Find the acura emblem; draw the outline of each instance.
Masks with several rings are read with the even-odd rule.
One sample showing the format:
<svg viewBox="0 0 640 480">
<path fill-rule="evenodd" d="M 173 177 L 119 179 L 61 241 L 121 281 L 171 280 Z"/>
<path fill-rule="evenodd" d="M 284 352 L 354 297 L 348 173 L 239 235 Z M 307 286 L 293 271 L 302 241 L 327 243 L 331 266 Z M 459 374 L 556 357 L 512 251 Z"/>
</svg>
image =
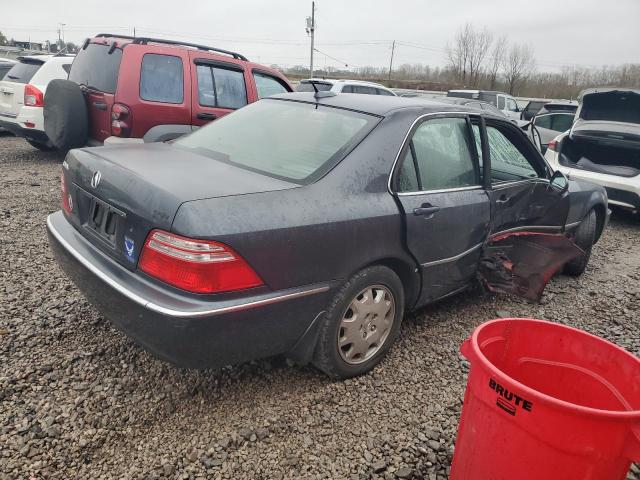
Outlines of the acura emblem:
<svg viewBox="0 0 640 480">
<path fill-rule="evenodd" d="M 96 171 L 93 175 L 90 183 L 92 188 L 96 189 L 101 180 L 101 173 L 100 171 Z"/>
</svg>

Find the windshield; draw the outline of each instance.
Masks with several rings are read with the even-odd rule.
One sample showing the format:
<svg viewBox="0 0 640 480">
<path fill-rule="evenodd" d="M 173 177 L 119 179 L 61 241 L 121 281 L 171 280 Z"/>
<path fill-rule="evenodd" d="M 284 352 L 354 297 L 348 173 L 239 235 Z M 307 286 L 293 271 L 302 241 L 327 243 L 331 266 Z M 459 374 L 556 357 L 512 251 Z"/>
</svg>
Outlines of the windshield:
<svg viewBox="0 0 640 480">
<path fill-rule="evenodd" d="M 106 93 L 115 93 L 116 89 L 120 64 L 122 56 L 122 50 L 116 47 L 111 54 L 108 53 L 111 47 L 110 45 L 105 45 L 90 43 L 86 49 L 81 49 L 78 53 L 71 67 L 69 75 L 69 80 L 96 90 Z"/>
<path fill-rule="evenodd" d="M 41 61 L 21 60 L 20 63 L 15 64 L 4 76 L 4 80 L 19 83 L 27 84 L 43 64 Z"/>
<path fill-rule="evenodd" d="M 378 122 L 379 117 L 315 104 L 265 99 L 238 110 L 176 141 L 174 145 L 192 150 L 216 160 L 300 184 L 310 183 L 323 175 L 345 157 L 371 130 Z"/>
</svg>

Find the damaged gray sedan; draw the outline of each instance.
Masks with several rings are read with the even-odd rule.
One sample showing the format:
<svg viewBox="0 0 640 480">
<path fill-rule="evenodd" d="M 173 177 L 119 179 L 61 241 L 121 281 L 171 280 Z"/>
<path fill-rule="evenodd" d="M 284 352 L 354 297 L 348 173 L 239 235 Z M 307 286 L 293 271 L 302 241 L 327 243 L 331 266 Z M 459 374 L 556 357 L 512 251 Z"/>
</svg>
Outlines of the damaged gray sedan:
<svg viewBox="0 0 640 480">
<path fill-rule="evenodd" d="M 52 214 L 47 221 L 51 244 L 61 265 L 91 302 L 114 324 L 159 357 L 185 367 L 215 367 L 283 353 L 301 364 L 310 362 L 335 379 L 362 374 L 378 363 L 396 339 L 404 313 L 463 290 L 479 279 L 488 289 L 538 299 L 550 277 L 561 269 L 575 275 L 582 273 L 609 217 L 605 189 L 591 184 L 569 181 L 560 171 L 554 174 L 525 134 L 508 120 L 462 106 L 404 98 L 319 92 L 287 94 L 263 99 L 170 144 L 118 146 L 71 150 L 62 166 L 62 211 Z"/>
</svg>

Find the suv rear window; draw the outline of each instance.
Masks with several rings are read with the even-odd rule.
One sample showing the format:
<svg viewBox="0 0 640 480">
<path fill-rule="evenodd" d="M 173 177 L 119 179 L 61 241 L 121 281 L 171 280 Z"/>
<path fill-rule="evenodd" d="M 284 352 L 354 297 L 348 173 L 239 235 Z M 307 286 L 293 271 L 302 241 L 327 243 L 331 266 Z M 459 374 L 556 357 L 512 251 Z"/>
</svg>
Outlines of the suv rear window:
<svg viewBox="0 0 640 480">
<path fill-rule="evenodd" d="M 228 69 L 206 64 L 197 64 L 197 72 L 199 104 L 203 106 L 233 109 L 237 109 L 242 107 L 247 104 L 247 98 L 244 74 L 241 70 Z"/>
<path fill-rule="evenodd" d="M 27 84 L 43 64 L 44 62 L 27 60 L 21 60 L 20 63 L 15 64 L 6 74 L 4 80 L 19 83 Z"/>
<path fill-rule="evenodd" d="M 122 49 L 116 47 L 113 52 L 109 55 L 110 45 L 106 45 L 91 43 L 85 49 L 81 49 L 74 60 L 69 73 L 69 80 L 88 87 L 92 89 L 106 93 L 115 93 L 117 85 L 119 70 L 122 57 Z"/>
<path fill-rule="evenodd" d="M 222 118 L 176 141 L 174 145 L 192 150 L 216 160 L 270 176 L 301 184 L 309 183 L 320 177 L 345 157 L 371 130 L 378 122 L 379 117 L 321 105 L 269 99 L 263 99 Z"/>
</svg>

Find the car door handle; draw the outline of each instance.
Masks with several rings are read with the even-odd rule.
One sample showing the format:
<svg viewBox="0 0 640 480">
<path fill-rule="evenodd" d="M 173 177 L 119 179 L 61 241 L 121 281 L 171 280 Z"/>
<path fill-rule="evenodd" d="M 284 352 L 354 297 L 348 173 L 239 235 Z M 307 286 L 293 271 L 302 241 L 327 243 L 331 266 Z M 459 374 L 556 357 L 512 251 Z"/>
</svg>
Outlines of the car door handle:
<svg viewBox="0 0 640 480">
<path fill-rule="evenodd" d="M 102 102 L 93 102 L 93 106 L 100 110 L 107 110 L 107 104 Z"/>
<path fill-rule="evenodd" d="M 428 203 L 424 203 L 418 208 L 414 208 L 413 213 L 417 216 L 425 216 L 430 219 L 434 214 L 440 211 L 440 206 L 434 206 Z"/>
<path fill-rule="evenodd" d="M 501 195 L 496 201 L 495 203 L 498 205 L 505 205 L 503 206 L 509 205 L 511 198 L 505 195 Z"/>
<path fill-rule="evenodd" d="M 207 120 L 215 120 L 217 117 L 217 115 L 210 113 L 198 113 L 197 116 L 198 119 Z"/>
</svg>

